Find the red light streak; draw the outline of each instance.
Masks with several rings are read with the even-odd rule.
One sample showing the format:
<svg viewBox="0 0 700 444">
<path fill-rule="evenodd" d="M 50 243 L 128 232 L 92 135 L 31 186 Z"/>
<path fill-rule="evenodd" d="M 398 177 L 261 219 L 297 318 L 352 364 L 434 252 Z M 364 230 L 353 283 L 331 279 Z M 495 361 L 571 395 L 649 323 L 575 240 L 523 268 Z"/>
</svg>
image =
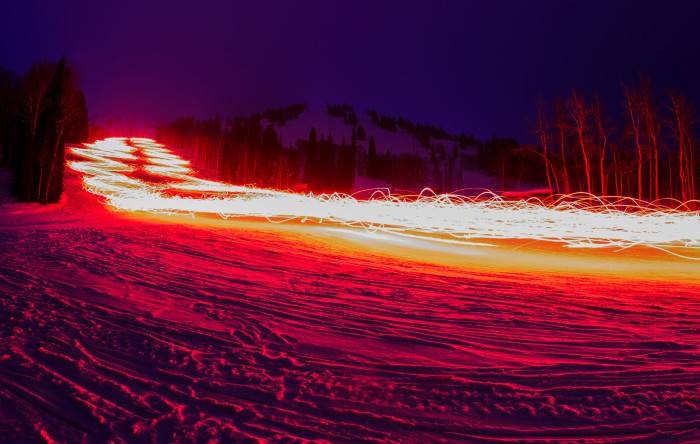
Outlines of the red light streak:
<svg viewBox="0 0 700 444">
<path fill-rule="evenodd" d="M 276 223 L 294 220 L 332 223 L 407 236 L 446 242 L 483 245 L 487 239 L 514 239 L 558 242 L 569 248 L 611 248 L 624 249 L 636 246 L 644 246 L 662 250 L 688 259 L 700 259 L 700 212 L 686 210 L 688 205 L 671 208 L 660 207 L 628 198 L 598 198 L 587 195 L 565 196 L 549 204 L 538 199 L 506 200 L 492 193 L 484 193 L 475 197 L 433 193 L 428 190 L 416 196 L 396 196 L 377 191 L 364 201 L 342 193 L 314 195 L 235 185 L 203 179 L 191 168 L 189 163 L 152 139 L 138 138 L 111 138 L 72 148 L 71 153 L 80 159 L 68 162 L 70 168 L 82 174 L 84 189 L 103 198 L 109 206 L 123 210 L 162 213 L 217 214 L 224 218 L 241 217 L 260 217 Z M 139 171 L 145 172 L 150 178 L 139 178 Z"/>
</svg>

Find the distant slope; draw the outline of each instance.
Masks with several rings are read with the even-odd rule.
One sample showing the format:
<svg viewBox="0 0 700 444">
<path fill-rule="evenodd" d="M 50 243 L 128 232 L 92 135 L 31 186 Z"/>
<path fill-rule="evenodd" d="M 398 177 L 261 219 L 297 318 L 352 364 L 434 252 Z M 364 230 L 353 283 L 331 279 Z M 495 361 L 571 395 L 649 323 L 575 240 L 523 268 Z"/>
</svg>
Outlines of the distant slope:
<svg viewBox="0 0 700 444">
<path fill-rule="evenodd" d="M 331 134 L 335 142 L 341 142 L 344 138 L 349 144 L 352 136 L 352 125 L 344 123 L 342 119 L 329 115 L 326 106 L 310 105 L 304 113 L 297 119 L 287 122 L 285 126 L 276 126 L 277 130 L 285 143 L 293 143 L 300 139 L 308 138 L 310 128 L 314 127 L 319 135 L 326 135 Z M 373 124 L 370 118 L 363 112 L 357 112 L 358 124 L 363 126 L 368 134 L 365 140 L 358 140 L 358 146 L 367 149 L 367 141 L 370 136 L 374 136 L 379 153 L 390 152 L 394 154 L 413 154 L 428 159 L 431 151 L 421 146 L 415 137 L 402 130 L 395 132 L 388 131 Z"/>
<path fill-rule="evenodd" d="M 400 116 L 383 115 L 380 111 L 358 109 L 346 104 L 293 104 L 245 115 L 204 119 L 184 117 L 157 127 L 156 138 L 177 150 L 197 168 L 214 178 L 234 183 L 254 183 L 258 186 L 316 192 L 350 192 L 375 187 L 389 188 L 399 193 L 416 193 L 427 187 L 439 193 L 459 192 L 468 194 L 486 189 L 497 192 L 542 189 L 544 179 L 542 161 L 534 151 L 526 149 L 512 138 L 495 137 L 482 141 L 463 133 L 451 133 L 437 126 L 414 122 Z"/>
<path fill-rule="evenodd" d="M 345 122 L 341 118 L 330 115 L 326 105 L 312 104 L 296 119 L 290 120 L 283 125 L 274 125 L 285 146 L 294 146 L 298 140 L 307 140 L 311 128 L 315 128 L 319 137 L 330 135 L 335 143 L 351 142 L 353 129 L 353 125 Z M 354 108 L 358 123 L 366 132 L 366 138 L 357 141 L 358 148 L 366 153 L 370 136 L 375 138 L 378 154 L 382 155 L 388 152 L 393 156 L 408 155 L 420 157 L 429 163 L 431 158 L 431 149 L 421 144 L 417 137 L 401 128 L 391 131 L 376 125 L 365 110 Z M 448 140 L 430 139 L 429 144 L 437 146 L 442 145 L 445 153 L 451 153 L 456 150 L 462 155 L 461 188 L 499 190 L 499 180 L 479 169 L 476 160 L 477 151 L 475 147 L 460 148 L 458 142 Z M 354 189 L 359 190 L 368 188 L 389 186 L 387 181 L 370 179 L 362 174 L 356 178 Z M 424 185 L 435 187 L 435 183 L 429 178 Z M 523 188 L 533 188 L 528 183 Z"/>
</svg>

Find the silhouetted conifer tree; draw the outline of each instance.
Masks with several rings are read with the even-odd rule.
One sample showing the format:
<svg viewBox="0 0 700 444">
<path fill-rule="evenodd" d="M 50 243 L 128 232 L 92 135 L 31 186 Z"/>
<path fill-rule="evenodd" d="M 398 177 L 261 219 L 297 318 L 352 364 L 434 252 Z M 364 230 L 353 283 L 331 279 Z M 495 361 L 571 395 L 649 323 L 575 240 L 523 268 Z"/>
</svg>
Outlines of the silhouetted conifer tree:
<svg viewBox="0 0 700 444">
<path fill-rule="evenodd" d="M 12 157 L 13 179 L 12 190 L 17 200 L 47 203 L 59 201 L 63 188 L 63 176 L 66 142 L 84 142 L 88 132 L 87 110 L 83 94 L 76 86 L 73 73 L 63 58 L 56 64 L 43 62 L 36 64 L 20 80 L 16 88 L 16 136 L 13 140 Z"/>
<path fill-rule="evenodd" d="M 368 144 L 367 172 L 367 176 L 371 178 L 378 179 L 380 175 L 379 159 L 377 155 L 376 145 L 374 137 L 370 136 Z"/>
</svg>

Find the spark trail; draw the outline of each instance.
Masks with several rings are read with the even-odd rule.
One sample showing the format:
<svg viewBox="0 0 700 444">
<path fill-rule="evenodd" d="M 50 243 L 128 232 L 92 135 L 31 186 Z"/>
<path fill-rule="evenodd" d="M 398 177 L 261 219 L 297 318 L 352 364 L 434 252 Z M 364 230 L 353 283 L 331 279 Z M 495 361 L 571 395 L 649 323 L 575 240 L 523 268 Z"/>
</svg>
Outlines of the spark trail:
<svg viewBox="0 0 700 444">
<path fill-rule="evenodd" d="M 69 162 L 69 167 L 82 174 L 85 189 L 105 199 L 107 204 L 117 209 L 161 213 L 215 214 L 225 218 L 238 217 L 260 217 L 275 222 L 298 220 L 333 223 L 408 236 L 418 236 L 440 241 L 467 243 L 492 239 L 513 239 L 558 242 L 573 248 L 613 248 L 624 249 L 636 246 L 646 246 L 691 259 L 700 259 L 700 211 L 690 211 L 688 205 L 679 205 L 675 208 L 663 207 L 627 198 L 598 198 L 588 195 L 563 196 L 551 202 L 534 199 L 512 201 L 488 192 L 471 198 L 452 194 L 436 194 L 427 190 L 416 196 L 396 196 L 380 191 L 374 192 L 368 199 L 360 200 L 350 195 L 339 193 L 316 195 L 232 185 L 199 177 L 188 162 L 152 139 L 138 138 L 111 138 L 72 148 L 71 153 L 79 159 Z"/>
</svg>

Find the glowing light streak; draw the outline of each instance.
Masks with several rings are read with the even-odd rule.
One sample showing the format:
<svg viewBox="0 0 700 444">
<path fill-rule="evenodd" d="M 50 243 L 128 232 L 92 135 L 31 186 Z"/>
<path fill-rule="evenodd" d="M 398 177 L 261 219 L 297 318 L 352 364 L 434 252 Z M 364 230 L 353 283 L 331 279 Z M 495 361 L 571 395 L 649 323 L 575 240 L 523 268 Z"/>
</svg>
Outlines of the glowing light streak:
<svg viewBox="0 0 700 444">
<path fill-rule="evenodd" d="M 588 248 L 648 246 L 693 259 L 700 259 L 700 212 L 687 210 L 688 206 L 680 205 L 675 208 L 660 207 L 628 198 L 598 198 L 588 195 L 564 196 L 550 204 L 534 198 L 523 200 L 506 200 L 492 193 L 484 193 L 475 197 L 441 194 L 437 195 L 427 190 L 416 196 L 395 196 L 376 190 L 369 199 L 359 200 L 352 196 L 339 193 L 317 195 L 296 193 L 227 184 L 198 177 L 188 162 L 153 140 L 142 138 L 110 138 L 70 149 L 79 160 L 69 161 L 69 167 L 82 174 L 85 189 L 105 199 L 107 204 L 122 210 L 166 213 L 217 214 L 224 218 L 241 217 L 260 217 L 274 222 L 295 221 L 331 222 L 374 231 L 383 231 L 413 237 L 471 244 L 470 240 L 501 239 L 521 239 L 560 242 L 568 247 Z M 133 176 L 140 170 L 152 176 L 153 181 Z"/>
</svg>

